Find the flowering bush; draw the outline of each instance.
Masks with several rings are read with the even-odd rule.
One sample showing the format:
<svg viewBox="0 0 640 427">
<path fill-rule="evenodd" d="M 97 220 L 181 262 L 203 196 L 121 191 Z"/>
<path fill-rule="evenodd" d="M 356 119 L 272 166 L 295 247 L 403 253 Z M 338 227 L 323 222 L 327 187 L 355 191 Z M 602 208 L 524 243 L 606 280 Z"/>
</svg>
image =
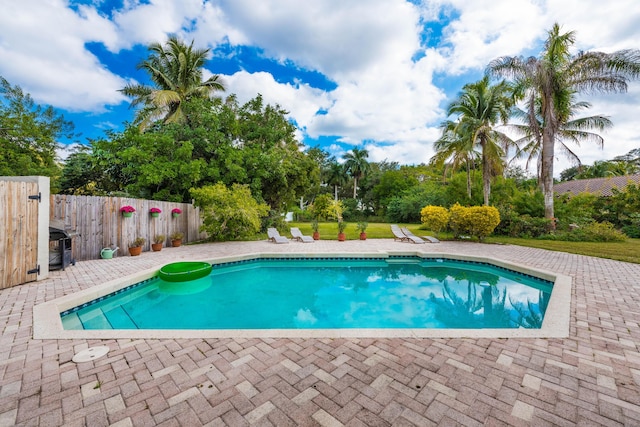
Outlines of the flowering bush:
<svg viewBox="0 0 640 427">
<path fill-rule="evenodd" d="M 120 208 L 120 212 L 125 213 L 131 213 L 135 212 L 135 208 L 131 206 L 127 205 L 128 206 L 123 206 Z"/>
<path fill-rule="evenodd" d="M 174 214 L 180 214 L 182 213 L 181 209 L 177 208 L 173 208 L 175 209 L 172 209 L 171 213 Z"/>
<path fill-rule="evenodd" d="M 154 207 L 150 209 L 150 213 L 161 213 L 161 209 Z"/>
</svg>

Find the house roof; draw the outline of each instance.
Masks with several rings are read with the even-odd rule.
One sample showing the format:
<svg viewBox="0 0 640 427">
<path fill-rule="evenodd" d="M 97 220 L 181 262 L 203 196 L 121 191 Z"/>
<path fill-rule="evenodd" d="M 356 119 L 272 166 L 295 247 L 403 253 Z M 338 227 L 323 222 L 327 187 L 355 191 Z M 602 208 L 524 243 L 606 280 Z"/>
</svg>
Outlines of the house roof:
<svg viewBox="0 0 640 427">
<path fill-rule="evenodd" d="M 613 196 L 612 189 L 615 188 L 622 190 L 629 184 L 640 185 L 640 174 L 635 175 L 617 176 L 602 178 L 585 179 L 562 182 L 554 184 L 554 193 L 559 195 L 563 194 L 576 195 L 580 193 L 590 193 L 602 196 Z"/>
</svg>

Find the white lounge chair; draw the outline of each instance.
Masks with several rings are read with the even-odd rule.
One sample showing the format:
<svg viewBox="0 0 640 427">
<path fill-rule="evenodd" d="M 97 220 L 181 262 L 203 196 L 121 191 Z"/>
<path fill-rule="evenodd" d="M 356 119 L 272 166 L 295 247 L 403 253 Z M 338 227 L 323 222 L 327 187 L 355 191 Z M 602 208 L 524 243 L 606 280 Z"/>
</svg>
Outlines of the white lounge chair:
<svg viewBox="0 0 640 427">
<path fill-rule="evenodd" d="M 312 237 L 311 236 L 303 235 L 301 231 L 296 227 L 292 227 L 290 230 L 293 239 L 301 242 L 308 243 L 313 243 L 314 241 Z"/>
<path fill-rule="evenodd" d="M 437 237 L 429 236 L 422 236 L 423 238 L 431 243 L 440 243 L 439 239 L 435 238 Z"/>
<path fill-rule="evenodd" d="M 408 237 L 401 231 L 400 227 L 392 223 L 391 228 L 392 232 L 394 235 L 394 240 L 399 241 L 397 240 L 405 242 L 409 241 Z"/>
<path fill-rule="evenodd" d="M 419 244 L 424 244 L 425 240 L 415 235 L 409 230 L 405 227 L 404 227 L 400 229 L 403 233 L 411 242 Z"/>
<path fill-rule="evenodd" d="M 272 242 L 280 244 L 281 243 L 289 243 L 289 239 L 285 236 L 281 236 L 276 228 L 268 228 L 267 233 L 268 233 L 268 237 Z"/>
</svg>

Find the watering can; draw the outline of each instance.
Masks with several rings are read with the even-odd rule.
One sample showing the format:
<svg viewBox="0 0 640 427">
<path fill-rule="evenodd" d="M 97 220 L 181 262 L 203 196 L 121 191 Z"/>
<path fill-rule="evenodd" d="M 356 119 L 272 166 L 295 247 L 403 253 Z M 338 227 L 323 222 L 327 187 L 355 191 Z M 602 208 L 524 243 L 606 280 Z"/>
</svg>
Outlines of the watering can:
<svg viewBox="0 0 640 427">
<path fill-rule="evenodd" d="M 101 254 L 102 259 L 112 259 L 113 255 L 117 253 L 118 247 L 114 248 L 116 249 L 106 248 L 104 248 L 102 249 L 100 254 Z"/>
</svg>

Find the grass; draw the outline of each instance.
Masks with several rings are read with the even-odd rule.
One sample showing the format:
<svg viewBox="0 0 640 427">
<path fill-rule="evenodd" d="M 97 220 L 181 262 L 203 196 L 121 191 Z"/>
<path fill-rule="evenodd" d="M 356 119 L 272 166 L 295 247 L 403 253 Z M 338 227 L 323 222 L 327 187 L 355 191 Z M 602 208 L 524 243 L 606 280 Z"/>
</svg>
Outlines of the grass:
<svg viewBox="0 0 640 427">
<path fill-rule="evenodd" d="M 517 245 L 590 256 L 640 264 L 640 239 L 628 239 L 624 242 L 575 242 L 529 239 L 498 236 L 491 236 L 486 239 L 486 243 Z M 366 230 L 367 238 L 394 238 L 388 223 L 369 223 Z M 325 240 L 337 240 L 337 222 L 321 222 L 319 226 L 320 239 Z M 349 222 L 345 231 L 347 240 L 359 240 L 359 232 L 356 228 L 356 222 Z M 309 222 L 290 222 L 288 227 L 298 227 L 305 235 L 311 235 L 313 231 Z M 422 230 L 418 224 L 397 224 L 406 227 L 419 236 L 435 234 L 427 230 Z M 444 240 L 452 239 L 451 234 L 441 233 L 437 238 Z M 283 235 L 290 237 L 289 233 L 284 231 Z"/>
</svg>

